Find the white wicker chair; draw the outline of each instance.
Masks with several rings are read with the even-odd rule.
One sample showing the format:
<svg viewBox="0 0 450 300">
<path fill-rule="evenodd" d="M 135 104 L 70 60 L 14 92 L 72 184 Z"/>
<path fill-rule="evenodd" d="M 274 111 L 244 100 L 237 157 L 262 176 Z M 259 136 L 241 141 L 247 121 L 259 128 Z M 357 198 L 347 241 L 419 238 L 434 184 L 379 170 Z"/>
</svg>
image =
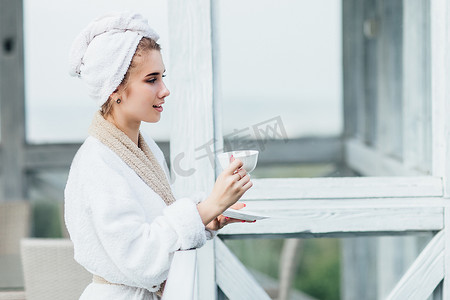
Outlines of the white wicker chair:
<svg viewBox="0 0 450 300">
<path fill-rule="evenodd" d="M 30 203 L 25 201 L 12 201 L 10 202 L 4 202 L 0 203 L 0 255 L 15 254 L 20 254 L 20 240 L 25 237 L 29 236 L 30 212 Z"/>
<path fill-rule="evenodd" d="M 92 275 L 81 266 L 74 260 L 73 243 L 68 239 L 23 239 L 21 243 L 22 261 L 24 272 L 26 299 L 31 300 L 63 299 L 65 300 L 78 299 L 87 285 L 92 281 Z"/>
<path fill-rule="evenodd" d="M 23 287 L 23 276 L 20 255 L 20 240 L 25 237 L 29 236 L 30 220 L 30 203 L 25 201 L 0 202 L 0 287 L 2 290 L 0 293 L 0 300 L 9 299 L 24 299 L 24 293 L 17 290 Z M 7 291 L 10 289 L 14 291 Z"/>
<path fill-rule="evenodd" d="M 0 300 L 26 300 L 25 296 L 25 292 L 21 291 L 1 291 L 0 294 Z"/>
</svg>

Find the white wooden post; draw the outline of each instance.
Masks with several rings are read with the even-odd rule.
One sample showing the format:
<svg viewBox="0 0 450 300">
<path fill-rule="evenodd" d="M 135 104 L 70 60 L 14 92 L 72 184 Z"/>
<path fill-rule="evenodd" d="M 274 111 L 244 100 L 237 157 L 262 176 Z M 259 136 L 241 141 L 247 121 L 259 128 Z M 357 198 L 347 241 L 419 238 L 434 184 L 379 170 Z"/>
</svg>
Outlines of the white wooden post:
<svg viewBox="0 0 450 300">
<path fill-rule="evenodd" d="M 344 116 L 344 132 L 346 138 L 359 137 L 362 141 L 364 137 L 363 131 L 364 121 L 357 117 L 361 114 L 357 113 L 362 111 L 361 104 L 358 100 L 364 98 L 364 87 L 363 76 L 364 72 L 363 65 L 363 46 L 362 35 L 357 32 L 356 28 L 362 28 L 363 24 L 363 16 L 362 14 L 364 1 L 354 0 L 343 0 L 342 5 L 342 15 L 343 41 L 342 45 L 343 63 L 343 94 Z"/>
<path fill-rule="evenodd" d="M 403 11 L 403 102 L 403 106 L 402 110 L 403 114 L 403 164 L 408 167 L 420 170 L 424 173 L 431 173 L 431 142 L 432 138 L 431 131 L 431 88 L 430 73 L 431 69 L 430 62 L 431 47 L 430 34 L 430 1 L 426 0 L 403 0 Z"/>
<path fill-rule="evenodd" d="M 170 0 L 168 5 L 169 17 L 170 52 L 171 100 L 176 102 L 173 120 L 174 120 L 171 133 L 171 168 L 172 174 L 175 178 L 174 186 L 177 196 L 189 195 L 198 191 L 204 191 L 207 195 L 211 190 L 215 180 L 214 159 L 214 140 L 212 50 L 211 35 L 211 13 L 209 0 L 195 0 L 191 1 L 175 0 Z M 216 299 L 217 297 L 214 268 L 214 242 L 210 241 L 208 245 L 198 251 L 198 293 L 199 299 Z"/>
<path fill-rule="evenodd" d="M 376 98 L 376 85 L 373 81 L 373 70 L 366 71 L 366 58 L 375 53 L 365 53 L 367 43 L 375 43 L 364 38 L 363 31 L 366 11 L 374 10 L 376 1 L 343 0 L 342 4 L 343 52 L 343 71 L 344 111 L 344 129 L 346 140 L 354 138 L 363 143 L 368 142 L 372 144 L 375 138 L 374 133 L 376 128 L 370 128 L 375 119 L 376 113 L 374 109 L 369 110 Z M 367 254 L 376 252 L 361 251 L 362 247 L 370 249 L 370 239 L 362 238 L 344 239 L 342 243 L 342 252 L 341 297 L 346 300 L 361 299 L 375 299 L 374 293 L 376 286 L 375 280 L 368 280 L 360 275 L 364 273 L 370 274 L 375 267 L 374 257 Z M 351 165 L 348 146 L 346 144 L 346 161 Z M 370 92 L 372 103 L 366 100 L 366 87 Z"/>
<path fill-rule="evenodd" d="M 396 284 L 394 289 L 390 292 L 387 298 L 383 295 L 382 299 L 393 300 L 401 300 L 406 299 L 411 300 L 418 299 L 416 300 L 425 299 L 430 296 L 442 280 L 444 272 L 444 234 L 442 231 L 438 233 L 426 247 L 397 284 Z"/>
<path fill-rule="evenodd" d="M 422 0 L 405 0 L 399 10 L 403 25 L 398 41 L 393 42 L 398 48 L 393 51 L 400 51 L 401 59 L 402 76 L 399 82 L 395 82 L 401 91 L 400 95 L 404 98 L 395 99 L 397 101 L 401 100 L 402 105 L 389 108 L 402 122 L 396 125 L 400 128 L 395 137 L 400 140 L 399 145 L 401 152 L 387 154 L 397 154 L 397 159 L 404 169 L 420 172 L 425 175 L 430 169 L 431 159 L 431 119 L 430 82 L 429 64 L 430 60 L 429 51 L 430 47 L 429 38 L 429 2 Z M 384 299 L 390 292 L 410 264 L 414 261 L 418 254 L 419 239 L 415 237 L 380 237 L 378 247 L 378 297 Z M 383 123 L 385 113 L 381 113 L 379 122 Z M 384 27 L 390 30 L 389 23 L 384 21 Z M 388 82 L 385 82 L 384 88 L 389 87 Z M 394 17 L 399 17 L 397 12 Z M 391 122 L 390 126 L 395 125 Z M 392 78 L 388 78 L 389 82 Z"/>
<path fill-rule="evenodd" d="M 376 148 L 382 153 L 399 157 L 402 151 L 402 132 L 402 111 L 401 109 L 402 97 L 402 16 L 403 4 L 401 0 L 377 0 L 378 15 L 380 19 L 380 23 L 378 27 L 377 60 L 377 87 L 378 85 L 377 109 L 378 123 L 377 121 Z"/>
<path fill-rule="evenodd" d="M 371 146 L 376 145 L 376 140 L 378 117 L 377 107 L 378 87 L 377 73 L 378 65 L 377 55 L 378 39 L 377 37 L 379 24 L 377 8 L 377 0 L 367 0 L 365 1 L 358 1 L 363 3 L 363 10 L 360 17 L 354 18 L 363 22 L 362 27 L 356 27 L 356 33 L 359 37 L 362 43 L 362 51 L 363 55 L 362 60 L 360 63 L 362 65 L 364 81 L 363 92 L 362 98 L 358 100 L 365 109 L 357 113 L 363 114 L 357 117 L 364 122 L 364 139 L 360 141 Z"/>
<path fill-rule="evenodd" d="M 432 172 L 434 176 L 441 176 L 443 179 L 445 211 L 444 212 L 444 235 L 445 241 L 444 264 L 444 279 L 442 295 L 442 299 L 450 299 L 450 206 L 448 205 L 450 194 L 450 121 L 448 115 L 450 108 L 450 87 L 449 83 L 450 77 L 450 58 L 449 54 L 450 48 L 449 44 L 450 24 L 450 3 L 445 0 L 433 0 L 431 4 L 431 77 L 432 113 L 433 117 L 432 124 L 432 135 L 433 151 Z"/>
<path fill-rule="evenodd" d="M 8 201 L 15 200 L 22 200 L 25 196 L 25 174 L 24 170 L 25 138 L 25 113 L 24 74 L 23 33 L 23 3 L 19 0 L 6 0 L 0 2 L 0 102 L 1 124 L 1 158 L 2 180 L 1 186 L 2 190 L 0 199 Z"/>
</svg>

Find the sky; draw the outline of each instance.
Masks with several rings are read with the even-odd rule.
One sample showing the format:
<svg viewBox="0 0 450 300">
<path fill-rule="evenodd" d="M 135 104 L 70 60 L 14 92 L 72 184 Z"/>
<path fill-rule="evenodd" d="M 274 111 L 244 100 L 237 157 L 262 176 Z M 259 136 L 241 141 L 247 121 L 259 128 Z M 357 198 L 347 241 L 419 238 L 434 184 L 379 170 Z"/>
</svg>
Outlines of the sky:
<svg viewBox="0 0 450 300">
<path fill-rule="evenodd" d="M 281 0 L 277 1 L 259 0 L 217 0 L 219 16 L 212 21 L 216 24 L 220 55 L 217 67 L 220 73 L 222 126 L 224 134 L 256 124 L 277 116 L 281 118 L 289 137 L 338 135 L 342 130 L 341 9 L 339 0 Z M 168 32 L 167 1 L 159 0 L 136 1 L 96 0 L 94 6 L 91 1 L 83 0 L 74 1 L 24 0 L 24 13 L 27 140 L 32 143 L 59 142 L 81 142 L 87 135 L 87 129 L 97 108 L 93 100 L 89 98 L 86 88 L 81 80 L 68 76 L 67 56 L 73 39 L 93 18 L 112 10 L 130 10 L 139 12 L 147 18 L 150 24 L 161 36 L 162 54 L 167 70 L 166 84 L 170 90 L 170 46 Z M 170 113 L 175 107 L 168 96 L 160 123 L 143 125 L 142 130 L 149 131 L 155 140 L 169 140 L 172 121 Z"/>
</svg>

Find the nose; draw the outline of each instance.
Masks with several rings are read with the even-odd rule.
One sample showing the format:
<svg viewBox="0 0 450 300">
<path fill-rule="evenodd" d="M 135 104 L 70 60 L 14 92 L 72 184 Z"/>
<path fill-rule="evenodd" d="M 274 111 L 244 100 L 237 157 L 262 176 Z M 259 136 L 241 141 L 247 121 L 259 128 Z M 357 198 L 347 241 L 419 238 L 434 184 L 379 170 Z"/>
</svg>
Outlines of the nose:
<svg viewBox="0 0 450 300">
<path fill-rule="evenodd" d="M 162 87 L 160 93 L 160 98 L 164 98 L 170 95 L 170 92 L 166 86 L 165 83 L 162 83 Z"/>
</svg>

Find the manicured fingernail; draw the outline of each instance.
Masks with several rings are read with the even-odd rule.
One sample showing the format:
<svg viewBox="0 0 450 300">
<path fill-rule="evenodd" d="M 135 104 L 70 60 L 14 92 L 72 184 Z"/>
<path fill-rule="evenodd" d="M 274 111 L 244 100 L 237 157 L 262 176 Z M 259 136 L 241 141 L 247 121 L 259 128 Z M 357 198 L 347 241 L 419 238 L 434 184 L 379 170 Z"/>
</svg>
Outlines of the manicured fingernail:
<svg viewBox="0 0 450 300">
<path fill-rule="evenodd" d="M 253 221 L 251 222 L 254 223 L 257 221 L 255 220 Z"/>
<path fill-rule="evenodd" d="M 246 207 L 246 204 L 244 202 L 244 207 Z"/>
<path fill-rule="evenodd" d="M 242 220 L 244 221 L 240 221 L 243 223 L 245 223 L 245 220 Z"/>
<path fill-rule="evenodd" d="M 229 220 L 229 217 L 224 218 L 227 220 Z"/>
<path fill-rule="evenodd" d="M 233 162 L 235 160 L 233 155 L 231 155 L 230 160 L 230 162 Z"/>
</svg>

